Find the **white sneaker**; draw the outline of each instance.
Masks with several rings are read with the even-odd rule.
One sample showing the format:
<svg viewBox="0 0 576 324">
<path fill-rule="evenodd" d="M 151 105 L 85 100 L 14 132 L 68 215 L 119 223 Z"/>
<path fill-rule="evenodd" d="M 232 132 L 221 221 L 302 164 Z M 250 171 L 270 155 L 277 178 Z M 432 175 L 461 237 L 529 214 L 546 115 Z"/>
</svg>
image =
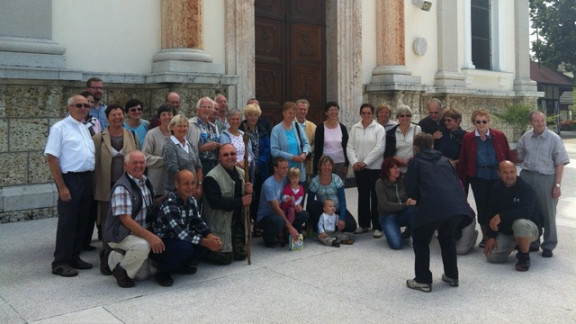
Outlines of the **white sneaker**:
<svg viewBox="0 0 576 324">
<path fill-rule="evenodd" d="M 357 234 L 361 234 L 366 233 L 368 232 L 369 228 L 357 227 L 357 228 L 354 233 Z"/>
<path fill-rule="evenodd" d="M 379 230 L 376 229 L 376 231 L 375 229 L 372 235 L 375 238 L 381 238 L 383 235 L 383 233 Z"/>
</svg>

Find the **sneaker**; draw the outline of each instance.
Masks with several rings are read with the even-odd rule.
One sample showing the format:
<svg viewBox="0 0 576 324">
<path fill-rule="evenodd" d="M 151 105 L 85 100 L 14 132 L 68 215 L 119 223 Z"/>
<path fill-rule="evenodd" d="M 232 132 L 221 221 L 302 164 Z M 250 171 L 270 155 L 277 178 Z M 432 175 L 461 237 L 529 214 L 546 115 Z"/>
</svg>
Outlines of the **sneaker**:
<svg viewBox="0 0 576 324">
<path fill-rule="evenodd" d="M 181 274 L 188 275 L 192 275 L 196 273 L 197 271 L 197 267 L 194 265 L 190 263 L 186 263 L 182 265 L 176 270 L 176 273 Z"/>
<path fill-rule="evenodd" d="M 431 284 L 423 283 L 419 283 L 414 280 L 416 279 L 410 279 L 406 281 L 406 284 L 408 288 L 416 290 L 419 290 L 423 292 L 431 292 L 432 288 L 431 289 Z"/>
<path fill-rule="evenodd" d="M 383 235 L 383 233 L 379 230 L 376 229 L 376 231 L 375 229 L 372 235 L 375 238 L 381 238 Z"/>
<path fill-rule="evenodd" d="M 339 249 L 340 245 L 340 242 L 336 241 L 338 240 L 333 240 L 331 244 L 333 247 L 338 247 Z"/>
<path fill-rule="evenodd" d="M 155 275 L 155 281 L 160 285 L 166 287 L 172 286 L 174 281 L 170 274 L 167 272 L 162 272 L 158 271 Z"/>
<path fill-rule="evenodd" d="M 114 270 L 112 272 L 116 280 L 119 287 L 126 288 L 130 288 L 135 286 L 134 280 L 130 278 L 127 274 L 125 269 L 124 269 L 118 264 Z"/>
<path fill-rule="evenodd" d="M 530 264 L 530 260 L 529 253 L 525 253 L 519 252 L 515 255 L 518 260 L 515 267 L 517 271 L 519 271 L 524 272 L 529 270 Z"/>
<path fill-rule="evenodd" d="M 447 283 L 452 287 L 457 287 L 459 286 L 459 282 L 458 279 L 454 279 L 447 277 L 444 273 L 442 276 L 442 280 Z"/>
<path fill-rule="evenodd" d="M 84 270 L 89 269 L 90 269 L 94 266 L 92 264 L 84 261 L 79 258 L 77 258 L 77 259 L 69 263 L 72 268 Z"/>
<path fill-rule="evenodd" d="M 73 277 L 78 275 L 78 272 L 71 267 L 71 266 L 67 264 L 63 264 L 52 268 L 52 273 L 56 275 L 59 275 L 63 277 Z"/>
<path fill-rule="evenodd" d="M 113 274 L 108 264 L 108 254 L 105 248 L 100 253 L 99 255 L 100 259 L 100 272 L 104 275 L 108 276 Z"/>
<path fill-rule="evenodd" d="M 550 258 L 554 255 L 553 254 L 552 250 L 547 249 L 543 249 L 542 253 L 542 257 L 549 258 Z"/>
<path fill-rule="evenodd" d="M 355 231 L 354 233 L 356 234 L 360 234 L 367 233 L 369 230 L 369 228 L 358 227 Z"/>
</svg>

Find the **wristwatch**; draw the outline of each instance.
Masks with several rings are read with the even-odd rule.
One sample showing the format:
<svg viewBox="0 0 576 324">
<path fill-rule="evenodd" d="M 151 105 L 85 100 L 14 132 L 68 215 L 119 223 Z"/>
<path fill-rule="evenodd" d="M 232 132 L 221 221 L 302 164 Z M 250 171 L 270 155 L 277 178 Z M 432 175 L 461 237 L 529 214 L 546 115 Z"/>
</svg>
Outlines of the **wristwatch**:
<svg viewBox="0 0 576 324">
<path fill-rule="evenodd" d="M 556 188 L 560 188 L 561 186 L 561 184 L 559 183 L 557 183 L 555 184 Z"/>
</svg>

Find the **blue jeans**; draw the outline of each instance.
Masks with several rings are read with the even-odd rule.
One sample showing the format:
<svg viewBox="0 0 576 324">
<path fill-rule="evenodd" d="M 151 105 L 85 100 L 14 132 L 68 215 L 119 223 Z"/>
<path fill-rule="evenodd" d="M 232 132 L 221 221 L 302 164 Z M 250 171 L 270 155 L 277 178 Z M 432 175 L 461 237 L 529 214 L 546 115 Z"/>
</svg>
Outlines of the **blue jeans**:
<svg viewBox="0 0 576 324">
<path fill-rule="evenodd" d="M 385 214 L 380 215 L 380 223 L 381 225 L 388 244 L 392 249 L 401 249 L 403 240 L 401 234 L 400 227 L 405 226 L 409 229 L 413 228 L 412 227 L 412 219 L 415 208 L 414 206 L 410 206 L 403 210 L 398 212 L 384 215 Z"/>
</svg>

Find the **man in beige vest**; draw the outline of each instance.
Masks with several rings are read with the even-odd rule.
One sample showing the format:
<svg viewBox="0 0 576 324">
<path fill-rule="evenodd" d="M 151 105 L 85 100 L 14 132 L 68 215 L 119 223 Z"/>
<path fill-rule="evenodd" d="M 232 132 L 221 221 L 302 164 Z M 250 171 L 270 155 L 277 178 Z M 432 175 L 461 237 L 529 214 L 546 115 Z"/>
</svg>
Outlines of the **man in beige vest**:
<svg viewBox="0 0 576 324">
<path fill-rule="evenodd" d="M 311 152 L 314 152 L 314 148 L 315 132 L 317 127 L 312 121 L 306 120 L 306 116 L 308 112 L 310 103 L 305 99 L 300 99 L 296 101 L 297 106 L 296 119 L 305 131 L 308 141 L 311 147 Z M 305 166 L 307 177 L 307 182 L 309 181 L 310 175 L 315 173 L 317 171 L 312 169 L 312 164 L 313 158 L 312 154 L 309 154 L 306 159 Z"/>
<path fill-rule="evenodd" d="M 218 264 L 229 264 L 234 260 L 242 260 L 246 259 L 245 222 L 245 208 L 251 205 L 252 197 L 252 184 L 244 182 L 244 170 L 236 166 L 236 148 L 231 144 L 225 144 L 220 147 L 218 159 L 219 163 L 204 178 L 203 188 L 204 192 L 203 215 L 208 225 L 214 234 L 221 238 L 223 245 L 220 251 L 209 251 L 204 256 L 209 260 Z"/>
</svg>

